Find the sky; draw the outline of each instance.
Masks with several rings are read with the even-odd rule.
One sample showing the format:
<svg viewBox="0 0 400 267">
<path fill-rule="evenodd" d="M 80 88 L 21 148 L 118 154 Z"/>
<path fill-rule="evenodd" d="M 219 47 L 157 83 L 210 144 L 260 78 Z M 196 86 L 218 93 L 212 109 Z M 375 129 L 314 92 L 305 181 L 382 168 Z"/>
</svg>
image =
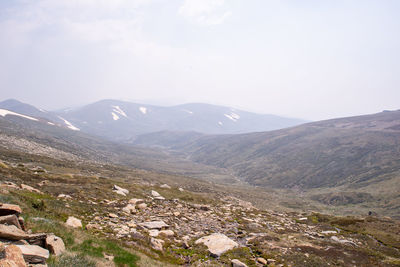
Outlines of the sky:
<svg viewBox="0 0 400 267">
<path fill-rule="evenodd" d="M 154 104 L 169 105 L 197 102 L 225 105 L 259 113 L 274 114 L 311 120 L 316 120 L 372 113 L 400 108 L 400 1 L 393 0 L 153 0 L 0 0 L 0 100 L 12 98 L 49 110 L 82 105 L 107 98 Z"/>
</svg>

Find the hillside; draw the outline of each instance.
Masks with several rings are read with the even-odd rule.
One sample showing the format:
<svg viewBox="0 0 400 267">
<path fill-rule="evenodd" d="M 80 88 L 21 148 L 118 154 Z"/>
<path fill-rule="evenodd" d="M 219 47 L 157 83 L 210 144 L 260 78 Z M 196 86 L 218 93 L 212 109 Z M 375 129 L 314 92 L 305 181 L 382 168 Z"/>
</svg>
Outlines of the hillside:
<svg viewBox="0 0 400 267">
<path fill-rule="evenodd" d="M 155 145 L 162 146 L 188 154 L 193 161 L 215 166 L 232 169 L 247 182 L 256 185 L 265 185 L 279 187 L 292 187 L 297 186 L 305 188 L 324 187 L 332 187 L 346 184 L 354 186 L 366 185 L 374 181 L 379 176 L 388 175 L 392 177 L 397 174 L 400 169 L 400 111 L 394 111 L 359 117 L 330 120 L 313 123 L 276 131 L 238 135 L 208 136 L 194 135 L 189 133 L 174 140 L 175 133 L 163 132 L 140 136 L 135 143 L 139 145 Z"/>
<path fill-rule="evenodd" d="M 23 243 L 24 248 L 38 248 L 36 244 L 40 243 L 46 253 L 32 257 L 22 250 L 24 261 L 31 264 L 47 262 L 49 267 L 63 267 L 70 266 L 83 267 L 106 266 L 114 267 L 191 266 L 247 266 L 251 267 L 278 266 L 398 266 L 400 257 L 399 246 L 399 222 L 386 217 L 372 216 L 352 216 L 340 217 L 314 212 L 315 207 L 308 205 L 306 210 L 297 208 L 290 212 L 277 205 L 277 199 L 288 197 L 285 193 L 249 188 L 215 184 L 179 175 L 173 175 L 108 163 L 75 158 L 53 157 L 59 154 L 38 154 L 30 147 L 21 148 L 7 147 L 0 143 L 1 150 L 0 157 L 0 190 L 1 212 L 8 212 L 7 207 L 12 206 L 18 210 L 18 221 L 24 222 L 24 231 L 18 238 L 6 236 L 4 231 L 14 226 L 4 223 L 7 216 L 0 216 L 0 232 L 6 245 Z M 51 232 L 66 244 L 63 254 L 49 256 L 49 252 L 54 253 L 37 238 L 46 238 Z M 31 131 L 24 136 L 25 141 L 31 140 L 35 132 Z M 5 256 L 0 254 L 0 264 L 9 257 L 6 250 Z M 4 136 L 13 136 L 9 130 Z M 16 136 L 14 141 L 21 138 Z"/>
<path fill-rule="evenodd" d="M 275 131 L 237 135 L 207 136 L 198 136 L 191 134 L 175 139 L 175 133 L 169 132 L 155 133 L 141 136 L 136 139 L 136 145 L 163 147 L 176 154 L 196 162 L 230 170 L 241 180 L 253 185 L 268 188 L 285 188 L 290 189 L 294 192 L 301 192 L 304 198 L 312 199 L 323 204 L 337 209 L 358 210 L 373 209 L 396 217 L 400 216 L 400 145 L 400 110 L 369 115 L 323 121 Z"/>
</svg>

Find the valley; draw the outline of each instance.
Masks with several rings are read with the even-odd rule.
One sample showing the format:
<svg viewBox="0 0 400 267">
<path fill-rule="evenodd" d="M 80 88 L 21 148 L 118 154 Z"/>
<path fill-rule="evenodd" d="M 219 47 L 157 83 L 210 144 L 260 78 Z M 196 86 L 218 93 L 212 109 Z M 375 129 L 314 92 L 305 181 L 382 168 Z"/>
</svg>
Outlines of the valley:
<svg viewBox="0 0 400 267">
<path fill-rule="evenodd" d="M 398 266 L 399 262 L 399 230 L 400 198 L 399 194 L 400 150 L 400 111 L 391 111 L 370 115 L 309 123 L 273 131 L 238 134 L 213 134 L 190 131 L 158 131 L 132 136 L 120 142 L 91 134 L 69 117 L 62 116 L 70 125 L 43 117 L 15 108 L 0 116 L 0 150 L 1 202 L 20 205 L 27 228 L 35 233 L 52 232 L 64 240 L 67 252 L 61 257 L 51 256 L 47 261 L 48 266 L 62 266 L 63 262 L 77 261 L 77 266 L 326 266 Z M 82 221 L 82 227 L 72 228 L 64 224 L 70 216 Z M 224 245 L 216 250 L 212 242 L 214 238 Z"/>
</svg>

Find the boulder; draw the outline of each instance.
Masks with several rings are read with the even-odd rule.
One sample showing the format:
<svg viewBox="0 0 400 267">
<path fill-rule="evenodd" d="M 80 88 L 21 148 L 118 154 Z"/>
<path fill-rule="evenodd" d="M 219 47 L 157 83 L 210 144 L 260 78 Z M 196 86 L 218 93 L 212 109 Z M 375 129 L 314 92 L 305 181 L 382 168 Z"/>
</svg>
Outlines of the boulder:
<svg viewBox="0 0 400 267">
<path fill-rule="evenodd" d="M 171 237 L 175 235 L 175 233 L 171 230 L 161 230 L 159 233 L 159 235 L 163 235 L 169 237 Z"/>
<path fill-rule="evenodd" d="M 155 221 L 139 223 L 138 225 L 148 229 L 157 229 L 159 230 L 165 227 L 170 227 L 165 222 L 160 220 L 161 221 Z"/>
<path fill-rule="evenodd" d="M 232 267 L 249 267 L 244 263 L 242 262 L 237 259 L 232 259 L 234 260 L 231 260 Z"/>
<path fill-rule="evenodd" d="M 23 184 L 20 185 L 21 189 L 26 190 L 32 192 L 39 193 L 40 195 L 41 191 L 37 190 L 39 189 L 34 188 L 31 186 Z"/>
<path fill-rule="evenodd" d="M 162 251 L 163 249 L 163 247 L 164 241 L 160 239 L 151 238 L 150 242 L 151 246 L 154 250 Z"/>
<path fill-rule="evenodd" d="M 0 224 L 2 224 L 13 225 L 22 230 L 22 228 L 19 221 L 18 217 L 14 214 L 12 215 L 0 216 Z"/>
<path fill-rule="evenodd" d="M 14 225 L 8 225 L 0 224 L 0 238 L 6 239 L 9 240 L 17 240 L 26 239 L 30 236 L 27 234 L 22 230 L 18 228 Z"/>
<path fill-rule="evenodd" d="M 25 267 L 27 266 L 23 257 L 23 256 L 22 252 L 20 248 L 14 245 L 8 245 L 4 250 L 3 255 L 4 253 L 4 258 L 0 260 L 0 266 L 5 267 Z"/>
<path fill-rule="evenodd" d="M 58 256 L 65 252 L 65 245 L 62 239 L 61 238 L 54 235 L 48 235 L 46 239 L 46 247 L 50 252 L 52 254 L 56 256 Z"/>
<path fill-rule="evenodd" d="M 157 191 L 152 190 L 151 193 L 151 195 L 155 198 L 153 199 L 161 200 L 165 200 L 165 198 L 160 195 Z"/>
<path fill-rule="evenodd" d="M 56 197 L 61 198 L 67 199 L 71 199 L 73 198 L 69 195 L 65 194 L 60 194 Z"/>
<path fill-rule="evenodd" d="M 118 194 L 125 196 L 128 194 L 129 194 L 129 190 L 123 188 L 116 185 L 113 186 L 113 191 Z"/>
<path fill-rule="evenodd" d="M 49 252 L 48 250 L 36 245 L 16 245 L 21 249 L 25 262 L 34 264 L 43 263 L 49 258 Z"/>
<path fill-rule="evenodd" d="M 257 262 L 263 265 L 267 265 L 268 264 L 267 260 L 261 257 L 258 257 L 257 260 Z"/>
<path fill-rule="evenodd" d="M 138 204 L 137 208 L 138 206 L 138 209 L 143 209 L 147 208 L 147 204 L 145 203 L 142 203 Z"/>
<path fill-rule="evenodd" d="M 151 229 L 153 230 L 149 230 L 149 236 L 153 237 L 157 237 L 158 236 L 160 231 L 156 229 Z"/>
<path fill-rule="evenodd" d="M 181 192 L 185 191 L 184 190 L 184 189 L 180 187 L 180 188 L 177 189 Z"/>
<path fill-rule="evenodd" d="M 217 233 L 215 233 L 208 236 L 205 236 L 195 241 L 195 244 L 204 244 L 208 249 L 212 256 L 216 256 L 218 257 L 227 251 L 232 249 L 238 247 L 238 243 L 237 243 L 229 238 L 223 234 Z"/>
<path fill-rule="evenodd" d="M 160 188 L 171 189 L 171 188 L 168 184 L 164 184 L 160 186 Z"/>
<path fill-rule="evenodd" d="M 129 204 L 121 210 L 123 210 L 123 211 L 129 214 L 132 214 L 136 212 L 136 209 L 134 204 Z"/>
<path fill-rule="evenodd" d="M 119 216 L 117 214 L 113 213 L 109 213 L 108 216 L 111 218 L 118 218 Z"/>
<path fill-rule="evenodd" d="M 129 200 L 129 204 L 131 204 L 135 205 L 136 204 L 141 203 L 145 200 L 141 199 L 133 198 Z"/>
<path fill-rule="evenodd" d="M 68 226 L 74 228 L 82 228 L 82 224 L 81 220 L 78 219 L 72 216 L 71 216 L 67 219 L 66 224 Z"/>
<path fill-rule="evenodd" d="M 10 215 L 14 214 L 18 215 L 22 212 L 21 208 L 17 205 L 9 204 L 0 203 L 0 216 Z"/>
</svg>

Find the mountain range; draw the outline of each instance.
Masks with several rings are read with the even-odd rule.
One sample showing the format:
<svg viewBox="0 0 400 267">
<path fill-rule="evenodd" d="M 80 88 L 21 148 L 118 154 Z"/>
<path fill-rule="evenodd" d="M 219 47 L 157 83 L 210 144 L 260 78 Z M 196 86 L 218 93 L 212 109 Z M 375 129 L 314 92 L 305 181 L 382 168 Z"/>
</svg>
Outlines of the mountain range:
<svg viewBox="0 0 400 267">
<path fill-rule="evenodd" d="M 299 191 L 307 199 L 335 206 L 347 204 L 358 205 L 363 209 L 370 207 L 381 210 L 392 216 L 399 217 L 400 207 L 400 111 L 386 111 L 375 114 L 313 122 L 271 131 L 236 134 L 207 134 L 205 130 L 201 132 L 194 131 L 192 127 L 201 127 L 195 123 L 188 126 L 185 131 L 170 127 L 168 131 L 154 131 L 164 128 L 165 117 L 158 117 L 159 124 L 154 125 L 148 121 L 137 119 L 151 114 L 155 117 L 157 107 L 132 104 L 123 107 L 123 103 L 106 100 L 72 111 L 49 112 L 12 100 L 0 103 L 0 144 L 3 154 L 12 149 L 54 158 L 87 161 L 104 162 L 194 177 L 214 182 L 251 186 L 257 188 Z M 225 116 L 230 109 L 216 106 L 212 113 L 218 110 L 229 122 L 236 123 L 230 118 Z M 107 122 L 90 124 L 97 118 L 108 118 Z M 183 116 L 182 107 L 173 107 L 174 112 Z M 240 118 L 235 122 L 239 123 L 246 113 L 234 111 Z M 200 109 L 194 109 L 195 103 L 190 110 L 185 106 L 188 111 L 200 114 Z M 111 126 L 121 120 L 130 123 Z M 128 127 L 134 120 L 136 127 Z"/>
<path fill-rule="evenodd" d="M 252 132 L 273 130 L 297 125 L 306 122 L 303 120 L 270 115 L 257 114 L 227 107 L 196 103 L 167 107 L 140 104 L 115 100 L 104 100 L 74 109 L 66 109 L 55 112 L 46 111 L 13 99 L 0 102 L 0 108 L 37 118 L 41 118 L 60 126 L 107 138 L 109 140 L 129 142 L 135 139 L 137 135 L 165 130 L 172 131 L 193 131 L 208 134 L 231 134 Z"/>
</svg>

